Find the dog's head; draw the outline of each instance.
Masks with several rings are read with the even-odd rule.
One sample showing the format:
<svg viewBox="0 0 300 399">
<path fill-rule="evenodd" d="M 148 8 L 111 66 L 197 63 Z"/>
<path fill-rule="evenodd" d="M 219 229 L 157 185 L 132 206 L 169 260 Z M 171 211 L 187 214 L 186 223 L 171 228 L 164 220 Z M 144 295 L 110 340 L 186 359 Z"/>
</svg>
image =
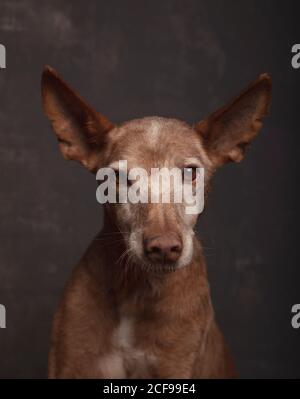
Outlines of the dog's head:
<svg viewBox="0 0 300 399">
<path fill-rule="evenodd" d="M 65 158 L 78 161 L 93 173 L 97 173 L 100 168 L 107 167 L 114 169 L 117 181 L 123 184 L 117 184 L 117 189 L 123 189 L 124 185 L 131 186 L 137 176 L 128 177 L 134 168 L 142 168 L 149 177 L 153 170 L 158 170 L 162 168 L 181 170 L 183 178 L 183 188 L 187 185 L 194 189 L 197 179 L 197 168 L 204 168 L 204 189 L 206 193 L 211 177 L 217 168 L 230 161 L 239 162 L 243 159 L 246 149 L 261 128 L 263 119 L 268 112 L 271 98 L 271 78 L 265 74 L 260 76 L 239 95 L 225 106 L 193 126 L 178 120 L 158 117 L 149 117 L 130 121 L 116 126 L 92 108 L 58 76 L 53 69 L 46 67 L 42 79 L 42 94 L 44 110 L 51 122 L 59 142 L 60 150 Z M 163 193 L 159 192 L 157 202 L 137 203 L 130 202 L 105 205 L 123 235 L 133 259 L 150 268 L 172 270 L 189 264 L 193 254 L 193 231 L 198 215 L 186 213 L 186 200 L 178 203 L 173 202 L 167 203 L 160 200 Z M 120 165 L 121 160 L 127 162 L 127 172 L 125 180 L 121 177 L 125 172 Z M 153 180 L 149 179 L 147 183 L 140 184 L 139 190 L 152 189 L 148 185 Z M 169 188 L 173 194 L 176 187 L 176 181 L 174 177 Z"/>
</svg>

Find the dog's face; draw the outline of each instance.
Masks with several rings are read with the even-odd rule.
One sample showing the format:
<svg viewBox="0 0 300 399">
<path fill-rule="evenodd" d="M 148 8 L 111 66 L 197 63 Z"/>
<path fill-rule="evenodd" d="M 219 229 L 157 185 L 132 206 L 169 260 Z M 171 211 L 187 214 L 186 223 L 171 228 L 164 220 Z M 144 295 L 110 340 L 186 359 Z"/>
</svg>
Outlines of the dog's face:
<svg viewBox="0 0 300 399">
<path fill-rule="evenodd" d="M 218 167 L 230 161 L 238 162 L 242 160 L 246 149 L 261 127 L 263 118 L 267 113 L 270 104 L 271 82 L 267 75 L 262 75 L 241 94 L 227 105 L 192 127 L 179 120 L 156 117 L 138 119 L 115 126 L 85 103 L 52 69 L 46 68 L 43 75 L 42 88 L 44 110 L 51 121 L 60 144 L 61 151 L 65 158 L 77 160 L 95 174 L 99 168 L 108 167 L 114 169 L 117 177 L 129 188 L 134 180 L 120 179 L 121 175 L 125 173 L 119 161 L 127 161 L 127 176 L 133 168 L 142 168 L 149 177 L 154 168 L 176 169 L 183 172 L 176 177 L 182 178 L 182 187 L 189 185 L 194 191 L 198 168 L 204 168 L 204 192 L 206 192 L 212 175 Z M 198 215 L 186 213 L 185 197 L 180 203 L 163 203 L 161 190 L 158 194 L 159 202 L 135 203 L 130 202 L 105 205 L 113 216 L 116 225 L 123 234 L 131 259 L 148 269 L 163 270 L 174 270 L 189 264 L 193 255 L 193 231 Z M 147 183 L 140 184 L 139 190 L 146 190 L 150 193 L 152 188 L 150 177 Z M 176 180 L 170 180 L 170 193 L 176 191 Z M 122 185 L 117 184 L 117 189 L 122 189 Z"/>
<path fill-rule="evenodd" d="M 149 177 L 147 182 L 141 182 L 140 189 L 146 189 L 150 195 L 152 189 L 150 176 L 154 168 L 158 170 L 165 168 L 171 171 L 175 168 L 179 171 L 180 184 L 194 186 L 197 168 L 204 168 L 208 178 L 211 165 L 196 131 L 183 122 L 173 119 L 154 117 L 148 117 L 127 122 L 111 130 L 108 135 L 110 145 L 105 164 L 116 170 L 118 176 L 124 172 L 119 165 L 119 160 L 126 160 L 128 171 L 138 168 L 143 168 Z M 146 267 L 150 268 L 169 270 L 187 265 L 191 260 L 193 252 L 193 228 L 197 219 L 198 214 L 187 214 L 186 209 L 187 204 L 184 197 L 180 203 L 171 202 L 167 203 L 162 203 L 162 194 L 163 188 L 161 184 L 158 194 L 160 198 L 158 203 L 130 203 L 118 204 L 113 207 L 117 225 L 124 234 L 132 259 L 136 259 Z M 170 178 L 170 191 L 171 195 L 176 189 L 176 182 Z M 189 173 L 188 179 L 184 180 L 184 169 Z M 127 179 L 126 184 L 130 187 L 132 182 Z"/>
</svg>

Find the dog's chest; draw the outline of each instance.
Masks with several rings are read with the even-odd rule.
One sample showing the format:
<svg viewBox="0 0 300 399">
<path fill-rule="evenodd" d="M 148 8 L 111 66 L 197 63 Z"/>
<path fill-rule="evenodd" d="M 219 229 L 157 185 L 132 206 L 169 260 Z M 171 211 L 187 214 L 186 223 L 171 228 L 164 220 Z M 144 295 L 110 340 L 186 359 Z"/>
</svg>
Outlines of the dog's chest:
<svg viewBox="0 0 300 399">
<path fill-rule="evenodd" d="M 137 323 L 135 319 L 130 317 L 124 316 L 121 319 L 119 324 L 112 334 L 112 351 L 105 356 L 102 356 L 100 360 L 100 368 L 104 378 L 145 378 L 150 377 L 151 369 L 156 361 L 154 355 L 147 350 L 141 349 L 141 345 L 138 341 L 136 333 L 137 331 Z"/>
</svg>

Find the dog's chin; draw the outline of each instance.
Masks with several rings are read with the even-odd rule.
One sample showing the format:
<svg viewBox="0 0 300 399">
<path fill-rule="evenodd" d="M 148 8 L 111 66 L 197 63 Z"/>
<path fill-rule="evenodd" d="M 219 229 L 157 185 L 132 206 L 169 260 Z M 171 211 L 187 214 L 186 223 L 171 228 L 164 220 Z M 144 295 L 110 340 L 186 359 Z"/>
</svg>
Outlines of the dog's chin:
<svg viewBox="0 0 300 399">
<path fill-rule="evenodd" d="M 189 263 L 181 263 L 180 260 L 178 262 L 170 263 L 152 263 L 147 259 L 144 258 L 139 260 L 139 265 L 143 271 L 156 274 L 164 274 L 173 273 L 183 268 L 188 267 Z"/>
</svg>

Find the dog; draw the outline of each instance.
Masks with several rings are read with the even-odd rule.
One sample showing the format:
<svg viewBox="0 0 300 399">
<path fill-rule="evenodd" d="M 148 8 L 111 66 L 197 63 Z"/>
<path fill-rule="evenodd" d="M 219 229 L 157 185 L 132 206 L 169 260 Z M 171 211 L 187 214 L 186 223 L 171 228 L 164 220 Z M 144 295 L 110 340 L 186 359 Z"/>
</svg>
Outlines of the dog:
<svg viewBox="0 0 300 399">
<path fill-rule="evenodd" d="M 228 348 L 215 320 L 207 277 L 205 262 L 200 242 L 193 233 L 198 215 L 184 213 L 184 204 L 158 203 L 130 203 L 104 204 L 104 223 L 101 231 L 92 243 L 75 269 L 65 288 L 64 293 L 54 319 L 49 358 L 49 378 L 232 378 L 236 376 L 235 366 Z M 148 171 L 153 167 L 169 167 L 188 168 L 194 172 L 195 168 L 205 168 L 205 196 L 208 192 L 212 177 L 218 168 L 229 162 L 239 162 L 244 158 L 247 148 L 261 128 L 264 117 L 268 114 L 271 100 L 271 78 L 266 74 L 261 75 L 226 105 L 192 126 L 180 120 L 160 117 L 147 117 L 126 122 L 116 126 L 105 117 L 97 112 L 50 67 L 45 67 L 42 76 L 42 99 L 44 112 L 50 120 L 64 158 L 77 161 L 95 175 L 100 168 L 115 165 L 120 160 L 127 160 L 129 168 L 142 167 Z"/>
</svg>

